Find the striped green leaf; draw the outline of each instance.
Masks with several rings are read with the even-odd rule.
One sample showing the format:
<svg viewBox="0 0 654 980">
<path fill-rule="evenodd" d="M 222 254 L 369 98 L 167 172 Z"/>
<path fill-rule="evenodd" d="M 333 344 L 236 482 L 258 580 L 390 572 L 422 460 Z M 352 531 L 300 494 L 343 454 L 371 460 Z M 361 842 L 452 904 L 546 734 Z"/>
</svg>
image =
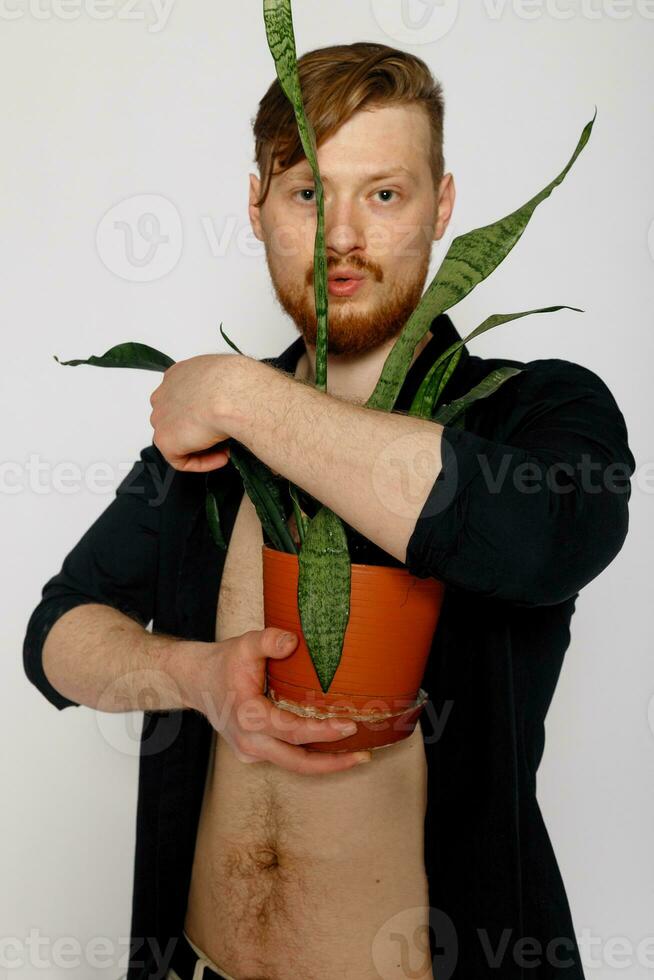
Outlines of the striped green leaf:
<svg viewBox="0 0 654 980">
<path fill-rule="evenodd" d="M 277 481 L 273 476 L 271 470 L 243 445 L 233 439 L 230 445 L 230 458 L 240 473 L 245 489 L 253 503 L 260 521 L 275 549 L 284 552 L 297 554 L 297 549 L 286 523 L 285 513 Z"/>
<path fill-rule="evenodd" d="M 565 308 L 579 312 L 584 312 L 574 307 L 558 305 L 550 307 L 530 310 L 517 313 L 499 314 L 491 315 L 465 337 L 451 345 L 436 359 L 423 379 L 410 407 L 409 414 L 427 418 L 431 418 L 445 386 L 458 362 L 463 346 L 474 338 L 499 325 L 534 314 L 555 312 Z"/>
<path fill-rule="evenodd" d="M 433 420 L 443 425 L 450 425 L 454 423 L 469 405 L 494 393 L 508 379 L 522 372 L 522 369 L 507 366 L 503 366 L 492 371 L 479 383 L 471 389 L 464 395 L 441 408 L 435 415 Z"/>
<path fill-rule="evenodd" d="M 291 498 L 294 512 L 296 527 L 297 525 L 301 547 L 305 539 L 309 519 L 307 514 L 302 509 L 298 497 L 297 487 L 288 480 L 289 494 Z"/>
<path fill-rule="evenodd" d="M 438 402 L 441 395 L 461 356 L 462 344 L 460 349 L 453 351 L 453 345 L 444 352 L 430 368 L 423 380 L 410 406 L 408 414 L 417 417 L 431 418 L 434 409 Z"/>
<path fill-rule="evenodd" d="M 416 348 L 434 319 L 460 301 L 495 270 L 519 240 L 538 205 L 547 198 L 563 180 L 588 141 L 597 113 L 597 109 L 592 120 L 586 124 L 573 154 L 562 172 L 542 190 L 514 212 L 494 223 L 471 231 L 454 239 L 434 278 L 405 325 L 386 359 L 379 380 L 366 405 L 371 408 L 392 410 L 409 368 Z"/>
<path fill-rule="evenodd" d="M 299 556 L 299 572 L 297 597 L 303 634 L 323 693 L 328 691 L 341 659 L 344 639 L 350 612 L 351 565 L 345 531 L 341 520 L 327 508 L 322 507 L 309 522 Z"/>
<path fill-rule="evenodd" d="M 432 415 L 435 408 L 439 403 L 441 397 L 446 385 L 453 373 L 462 355 L 463 346 L 461 347 L 443 364 L 444 371 L 435 388 L 435 394 L 430 407 Z"/>
<path fill-rule="evenodd" d="M 302 146 L 313 173 L 315 187 L 317 211 L 317 223 L 314 247 L 314 293 L 317 322 L 315 380 L 315 387 L 326 392 L 327 382 L 328 309 L 327 302 L 327 265 L 324 234 L 324 205 L 323 188 L 318 167 L 316 142 L 314 129 L 305 112 L 297 64 L 296 49 L 292 17 L 291 0 L 262 0 L 267 40 L 274 62 L 280 85 L 293 108 Z"/>
<path fill-rule="evenodd" d="M 300 585 L 298 589 L 298 603 L 304 637 L 323 690 L 328 689 L 339 661 L 349 612 L 350 564 L 345 530 L 339 517 L 323 506 L 308 523 L 300 551 Z M 267 39 L 281 87 L 293 108 L 303 149 L 313 173 L 317 208 L 317 222 L 314 249 L 314 294 L 317 321 L 315 387 L 327 391 L 328 314 L 327 295 L 327 267 L 324 234 L 324 199 L 317 158 L 317 150 L 314 130 L 305 112 L 298 70 L 290 0 L 264 0 L 263 5 Z"/>
</svg>

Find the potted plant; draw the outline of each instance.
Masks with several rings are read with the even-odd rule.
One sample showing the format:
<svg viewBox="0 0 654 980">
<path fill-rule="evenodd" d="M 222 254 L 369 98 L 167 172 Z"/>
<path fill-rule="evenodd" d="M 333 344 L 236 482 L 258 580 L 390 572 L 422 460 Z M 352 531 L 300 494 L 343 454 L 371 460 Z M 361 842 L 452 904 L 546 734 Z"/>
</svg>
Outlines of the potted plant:
<svg viewBox="0 0 654 980">
<path fill-rule="evenodd" d="M 263 569 L 265 625 L 292 630 L 300 637 L 294 653 L 284 659 L 267 661 L 266 695 L 283 709 L 315 717 L 346 716 L 359 722 L 356 734 L 339 740 L 337 751 L 382 747 L 406 737 L 413 731 L 428 696 L 420 686 L 443 599 L 445 584 L 433 578 L 417 578 L 400 565 L 351 562 L 346 529 L 338 515 L 259 461 L 244 445 L 229 439 L 229 462 L 235 466 L 260 519 L 264 536 Z M 508 216 L 455 238 L 423 297 L 404 326 L 388 356 L 366 407 L 392 412 L 417 348 L 435 317 L 450 309 L 496 269 L 520 238 L 537 206 L 562 182 L 588 140 L 596 117 L 594 113 L 565 168 L 541 191 Z M 315 387 L 327 392 L 328 310 L 323 196 L 314 130 L 305 114 L 298 70 L 290 0 L 262 0 L 266 35 L 282 90 L 292 105 L 301 142 L 314 176 L 317 212 L 314 252 L 314 285 L 317 322 Z M 508 366 L 494 370 L 463 396 L 444 404 L 444 391 L 467 342 L 498 325 L 532 314 L 575 308 L 560 305 L 514 313 L 492 315 L 438 357 L 422 379 L 408 413 L 446 425 L 464 426 L 466 407 L 491 395 L 521 369 Z M 87 364 L 164 371 L 175 362 L 166 355 L 144 344 L 129 342 L 113 347 L 101 356 L 60 362 L 66 365 Z M 225 549 L 220 518 L 221 497 L 211 489 L 206 475 L 206 517 L 215 543 Z M 317 742 L 304 745 L 317 751 L 335 751 L 333 743 Z M 228 346 L 240 352 L 219 325 Z"/>
</svg>

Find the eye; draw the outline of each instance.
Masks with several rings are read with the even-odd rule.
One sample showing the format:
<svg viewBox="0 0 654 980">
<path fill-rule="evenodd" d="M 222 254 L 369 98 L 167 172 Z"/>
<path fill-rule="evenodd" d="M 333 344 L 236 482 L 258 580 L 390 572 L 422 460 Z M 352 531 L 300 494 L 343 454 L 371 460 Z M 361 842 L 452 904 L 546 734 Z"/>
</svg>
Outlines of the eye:
<svg viewBox="0 0 654 980">
<path fill-rule="evenodd" d="M 388 194 L 397 195 L 397 192 L 392 189 L 388 188 L 386 189 L 382 189 L 374 193 L 379 194 Z M 387 200 L 386 200 L 381 203 L 392 203 L 391 201 Z"/>
<path fill-rule="evenodd" d="M 299 198 L 301 203 L 315 203 L 315 189 L 307 187 L 308 188 L 301 188 L 294 192 L 291 197 L 296 198 L 300 195 L 313 195 L 313 197 L 304 196 Z M 398 192 L 394 189 L 386 188 L 375 192 L 376 194 L 393 195 L 398 196 Z M 388 204 L 393 203 L 394 198 L 388 199 L 388 198 L 380 203 Z"/>
<path fill-rule="evenodd" d="M 302 188 L 294 192 L 292 196 L 295 198 L 298 195 L 306 194 L 306 193 L 315 195 L 315 188 Z M 313 203 L 314 199 L 305 197 L 299 199 L 303 203 Z"/>
</svg>

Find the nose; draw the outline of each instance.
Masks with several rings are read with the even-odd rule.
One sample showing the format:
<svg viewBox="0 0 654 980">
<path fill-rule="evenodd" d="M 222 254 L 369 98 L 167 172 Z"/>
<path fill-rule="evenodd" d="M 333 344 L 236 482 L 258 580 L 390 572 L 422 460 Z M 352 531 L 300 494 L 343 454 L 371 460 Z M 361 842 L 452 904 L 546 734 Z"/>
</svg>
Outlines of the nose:
<svg viewBox="0 0 654 980">
<path fill-rule="evenodd" d="M 363 214 L 356 204 L 346 198 L 342 198 L 329 201 L 325 200 L 325 243 L 327 252 L 339 255 L 349 254 L 357 248 L 365 249 L 365 228 Z"/>
</svg>

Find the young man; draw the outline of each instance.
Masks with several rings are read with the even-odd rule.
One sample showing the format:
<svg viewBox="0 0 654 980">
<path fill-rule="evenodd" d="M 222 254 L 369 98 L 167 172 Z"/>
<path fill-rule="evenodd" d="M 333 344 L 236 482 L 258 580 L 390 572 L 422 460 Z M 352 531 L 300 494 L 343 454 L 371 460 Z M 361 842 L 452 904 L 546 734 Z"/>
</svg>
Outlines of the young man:
<svg viewBox="0 0 654 980">
<path fill-rule="evenodd" d="M 449 402 L 502 363 L 524 370 L 468 413 L 465 430 L 407 416 L 408 407 L 427 368 L 459 335 L 448 316 L 437 317 L 420 345 L 392 414 L 364 408 L 395 339 L 422 295 L 433 243 L 447 230 L 455 199 L 453 175 L 442 173 L 442 93 L 423 61 L 387 46 L 362 43 L 310 51 L 298 63 L 307 111 L 314 124 L 324 188 L 329 285 L 328 393 L 314 389 L 316 321 L 313 294 L 314 188 L 289 105 L 275 81 L 260 104 L 254 125 L 260 178 L 250 175 L 250 220 L 263 243 L 276 295 L 301 335 L 277 359 L 207 354 L 173 365 L 152 395 L 154 437 L 111 504 L 67 557 L 60 573 L 47 583 L 26 631 L 25 666 L 30 678 L 57 708 L 83 703 L 104 711 L 144 708 L 129 979 L 197 980 L 198 975 L 273 980 L 401 980 L 584 977 L 567 898 L 536 797 L 536 773 L 544 746 L 544 720 L 562 664 L 577 595 L 618 553 L 628 530 L 629 479 L 634 467 L 623 416 L 602 379 L 581 365 L 554 358 L 522 362 L 463 355 L 447 387 Z M 311 754 L 301 744 L 316 738 L 316 728 L 275 708 L 263 697 L 265 658 L 292 652 L 274 645 L 279 630 L 263 630 L 261 526 L 226 452 L 215 447 L 227 437 L 238 439 L 273 469 L 327 505 L 382 555 L 448 584 L 424 682 L 431 703 L 411 737 L 373 753 Z M 224 492 L 225 554 L 212 541 L 204 511 L 205 474 Z M 333 722 L 320 722 L 320 737 L 336 742 L 343 734 Z"/>
</svg>

